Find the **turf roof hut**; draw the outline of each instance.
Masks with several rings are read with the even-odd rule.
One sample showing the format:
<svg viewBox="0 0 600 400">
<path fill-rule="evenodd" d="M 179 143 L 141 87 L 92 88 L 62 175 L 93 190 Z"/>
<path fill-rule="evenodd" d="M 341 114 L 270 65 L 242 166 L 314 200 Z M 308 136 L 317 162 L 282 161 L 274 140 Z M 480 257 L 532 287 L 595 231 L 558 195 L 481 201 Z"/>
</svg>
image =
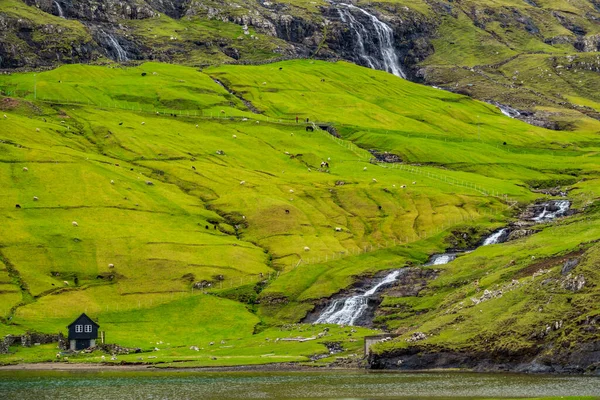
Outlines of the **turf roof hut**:
<svg viewBox="0 0 600 400">
<path fill-rule="evenodd" d="M 70 345 L 70 350 L 81 350 L 95 346 L 98 335 L 98 331 L 99 325 L 84 313 L 82 313 L 75 321 L 68 326 L 69 333 L 68 338 Z"/>
</svg>

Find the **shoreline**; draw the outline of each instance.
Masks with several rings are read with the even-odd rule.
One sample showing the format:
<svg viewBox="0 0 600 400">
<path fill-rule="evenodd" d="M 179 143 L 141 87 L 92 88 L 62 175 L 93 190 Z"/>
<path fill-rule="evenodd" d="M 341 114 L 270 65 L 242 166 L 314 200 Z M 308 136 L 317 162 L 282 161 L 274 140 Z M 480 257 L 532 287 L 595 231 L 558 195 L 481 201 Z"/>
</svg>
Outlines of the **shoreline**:
<svg viewBox="0 0 600 400">
<path fill-rule="evenodd" d="M 365 369 L 359 368 L 348 368 L 316 366 L 300 365 L 292 363 L 253 365 L 197 367 L 174 367 L 172 366 L 162 367 L 152 364 L 108 364 L 41 362 L 43 363 L 22 363 L 16 364 L 0 365 L 0 371 L 112 371 L 151 371 L 155 372 L 162 371 L 174 372 L 181 371 L 232 372 L 281 372 L 329 370 L 333 371 L 338 370 L 359 371 Z"/>
</svg>

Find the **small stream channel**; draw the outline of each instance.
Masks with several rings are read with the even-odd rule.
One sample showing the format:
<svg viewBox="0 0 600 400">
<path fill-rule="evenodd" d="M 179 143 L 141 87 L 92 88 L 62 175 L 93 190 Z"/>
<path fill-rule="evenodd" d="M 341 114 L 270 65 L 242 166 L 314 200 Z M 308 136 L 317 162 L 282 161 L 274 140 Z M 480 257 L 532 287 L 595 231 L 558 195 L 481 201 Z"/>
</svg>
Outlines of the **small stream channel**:
<svg viewBox="0 0 600 400">
<path fill-rule="evenodd" d="M 315 323 L 346 325 L 369 325 L 371 320 L 365 316 L 368 309 L 372 308 L 381 291 L 392 286 L 408 269 L 404 268 L 388 272 L 384 277 L 371 282 L 352 296 L 333 299 L 316 318 Z M 541 203 L 537 203 L 527 208 L 520 218 L 520 225 L 530 225 L 547 222 L 567 214 L 571 204 L 569 200 L 552 200 Z M 478 247 L 503 243 L 509 239 L 511 233 L 516 227 L 511 225 L 497 230 L 484 238 L 476 248 L 462 251 L 451 251 L 444 253 L 432 255 L 424 266 L 431 266 L 448 264 L 459 256 L 473 251 Z M 310 322 L 309 316 L 306 321 Z"/>
</svg>

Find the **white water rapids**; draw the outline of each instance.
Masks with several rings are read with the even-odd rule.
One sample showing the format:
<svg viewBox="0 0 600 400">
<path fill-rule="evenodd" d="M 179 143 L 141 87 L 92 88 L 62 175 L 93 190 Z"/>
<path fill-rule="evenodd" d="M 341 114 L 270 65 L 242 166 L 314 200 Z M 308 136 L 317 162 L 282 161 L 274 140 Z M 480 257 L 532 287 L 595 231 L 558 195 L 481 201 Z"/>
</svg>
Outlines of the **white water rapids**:
<svg viewBox="0 0 600 400">
<path fill-rule="evenodd" d="M 355 50 L 359 58 L 363 60 L 369 68 L 384 70 L 402 78 L 407 78 L 400 62 L 394 46 L 394 34 L 392 28 L 367 11 L 351 4 L 341 3 L 337 9 L 341 19 L 344 23 L 348 24 L 355 38 Z M 364 14 L 371 25 L 366 27 L 352 12 Z M 369 49 L 370 45 L 376 46 L 376 49 Z"/>
<path fill-rule="evenodd" d="M 539 222 L 543 222 L 551 220 L 564 215 L 568 211 L 570 207 L 570 201 L 566 200 L 561 200 L 559 201 L 551 202 L 544 204 L 544 207 L 541 213 L 533 218 L 533 221 Z"/>
<path fill-rule="evenodd" d="M 485 246 L 499 243 L 501 238 L 504 236 L 508 229 L 504 228 L 503 228 L 487 237 L 484 241 L 482 245 Z"/>
<path fill-rule="evenodd" d="M 394 270 L 384 277 L 380 282 L 364 293 L 344 299 L 336 300 L 320 315 L 316 322 L 317 323 L 323 323 L 353 325 L 358 318 L 364 313 L 368 306 L 368 301 L 369 297 L 375 294 L 382 286 L 387 285 L 395 281 L 400 273 L 401 270 Z"/>
</svg>

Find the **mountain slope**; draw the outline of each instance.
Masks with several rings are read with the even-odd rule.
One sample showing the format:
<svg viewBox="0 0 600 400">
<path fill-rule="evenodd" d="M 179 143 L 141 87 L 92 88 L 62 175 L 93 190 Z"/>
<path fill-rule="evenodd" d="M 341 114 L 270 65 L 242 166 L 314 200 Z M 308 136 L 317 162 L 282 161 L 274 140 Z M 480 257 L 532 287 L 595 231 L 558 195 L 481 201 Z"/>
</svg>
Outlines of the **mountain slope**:
<svg viewBox="0 0 600 400">
<path fill-rule="evenodd" d="M 59 332 L 83 310 L 100 322 L 110 341 L 148 351 L 159 347 L 153 362 L 185 361 L 182 365 L 221 365 L 309 360 L 308 356 L 327 353 L 330 342 L 341 342 L 346 356 L 357 353 L 368 330 L 331 326 L 329 332 L 310 342 L 274 342 L 273 338 L 316 337 L 323 327 L 297 323 L 330 297 L 384 270 L 425 263 L 429 255 L 453 247 L 468 247 L 515 216 L 516 208 L 546 196 L 530 189 L 568 185 L 574 205 L 582 214 L 536 228 L 539 233 L 501 245 L 479 249 L 443 267 L 422 267 L 428 279 L 397 283 L 421 288 L 404 292 L 401 286 L 386 293 L 375 320 L 376 326 L 402 333 L 399 339 L 374 348 L 373 366 L 396 366 L 414 332 L 425 332 L 427 339 L 410 347 L 409 351 L 509 352 L 537 356 L 543 351 L 556 363 L 554 348 L 581 350 L 576 341 L 592 347 L 598 340 L 596 272 L 598 141 L 594 125 L 581 126 L 576 134 L 542 129 L 504 116 L 495 107 L 458 95 L 414 84 L 391 75 L 342 62 L 291 61 L 261 66 L 219 66 L 200 71 L 186 67 L 148 62 L 136 67 L 63 66 L 49 72 L 2 75 L 0 85 L 11 97 L 2 97 L 1 164 L 3 229 L 0 237 L 2 334 L 30 331 Z M 53 359 L 55 351 L 49 346 L 4 356 L 3 362 Z M 520 282 L 505 295 L 472 307 L 463 303 L 485 291 L 511 284 L 514 278 Z M 368 150 L 398 154 L 403 163 L 380 163 Z M 561 316 L 563 326 L 549 335 L 530 337 Z M 580 259 L 570 274 L 561 275 L 562 259 L 567 256 Z M 504 328 L 515 314 L 526 314 L 508 335 Z M 581 277 L 586 281 L 574 291 L 567 281 Z M 82 361 L 101 362 L 98 353 L 80 356 Z M 318 124 L 296 123 L 296 116 Z M 549 272 L 531 279 L 540 268 Z M 340 134 L 338 139 L 318 126 Z M 134 354 L 121 359 L 135 362 Z"/>
</svg>

